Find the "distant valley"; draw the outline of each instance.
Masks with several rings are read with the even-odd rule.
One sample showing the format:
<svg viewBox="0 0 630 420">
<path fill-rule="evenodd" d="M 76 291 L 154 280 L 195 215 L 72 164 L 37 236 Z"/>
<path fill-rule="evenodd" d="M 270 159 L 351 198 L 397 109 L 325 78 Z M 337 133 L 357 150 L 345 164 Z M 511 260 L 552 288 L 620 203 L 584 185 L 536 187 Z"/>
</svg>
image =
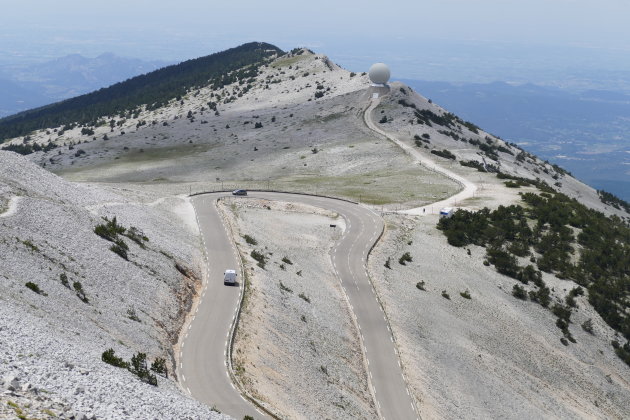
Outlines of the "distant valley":
<svg viewBox="0 0 630 420">
<path fill-rule="evenodd" d="M 134 58 L 121 57 L 111 53 L 105 53 L 93 58 L 89 58 L 76 54 L 69 55 L 52 60 L 38 63 L 29 62 L 25 63 L 18 62 L 0 65 L 0 117 L 5 116 L 79 95 L 99 89 L 141 74 L 155 70 L 170 63 L 163 61 L 146 61 Z"/>
<path fill-rule="evenodd" d="M 630 95 L 611 91 L 593 90 L 577 93 L 551 87 L 536 86 L 531 84 L 513 85 L 502 82 L 483 84 L 436 82 L 403 80 L 422 94 L 466 119 L 477 123 L 486 130 L 520 146 L 537 155 L 570 171 L 573 175 L 596 188 L 606 190 L 626 200 L 630 200 L 630 113 Z"/>
</svg>

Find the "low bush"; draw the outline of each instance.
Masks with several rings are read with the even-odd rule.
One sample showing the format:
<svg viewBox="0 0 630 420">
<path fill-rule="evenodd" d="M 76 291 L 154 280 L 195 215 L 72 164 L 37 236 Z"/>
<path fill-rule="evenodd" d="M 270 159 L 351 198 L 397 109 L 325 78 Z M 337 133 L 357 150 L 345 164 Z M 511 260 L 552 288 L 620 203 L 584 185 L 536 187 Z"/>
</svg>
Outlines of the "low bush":
<svg viewBox="0 0 630 420">
<path fill-rule="evenodd" d="M 118 255 L 122 258 L 126 260 L 128 260 L 128 253 L 127 255 L 128 246 L 121 239 L 117 239 L 114 245 L 112 245 L 109 249 Z"/>
<path fill-rule="evenodd" d="M 133 241 L 141 247 L 141 248 L 145 248 L 145 242 L 149 241 L 148 237 L 145 236 L 144 233 L 137 228 L 133 226 L 132 226 L 123 233 L 123 235 L 127 237 Z"/>
<path fill-rule="evenodd" d="M 399 259 L 399 263 L 402 265 L 406 265 L 407 262 L 412 262 L 412 258 L 409 252 L 405 252 Z"/>
<path fill-rule="evenodd" d="M 138 322 L 142 322 L 141 321 L 136 312 L 134 308 L 133 307 L 128 309 L 127 310 L 127 317 L 131 320 Z"/>
<path fill-rule="evenodd" d="M 159 358 L 159 357 L 155 359 L 151 365 L 150 370 L 155 372 L 165 377 L 166 378 L 168 378 L 168 370 L 165 359 L 163 358 Z"/>
<path fill-rule="evenodd" d="M 431 150 L 430 154 L 431 153 L 444 158 L 454 160 L 456 159 L 456 156 L 448 150 L 446 149 L 442 149 L 444 150 Z"/>
<path fill-rule="evenodd" d="M 70 288 L 70 287 L 67 274 L 65 272 L 60 274 L 60 281 L 62 285 L 68 288 Z"/>
<path fill-rule="evenodd" d="M 292 261 L 287 257 L 286 256 L 282 258 L 282 261 L 287 264 L 292 265 L 293 265 Z"/>
<path fill-rule="evenodd" d="M 264 269 L 266 264 L 267 258 L 264 254 L 256 250 L 252 250 L 250 254 L 253 259 L 257 261 L 257 265 L 261 268 Z"/>
<path fill-rule="evenodd" d="M 36 283 L 31 282 L 27 282 L 26 284 L 25 282 L 25 286 L 34 292 L 38 294 L 44 294 L 43 292 Z"/>
<path fill-rule="evenodd" d="M 89 301 L 81 283 L 78 281 L 73 282 L 73 287 L 76 293 L 77 297 L 85 303 L 88 303 Z"/>
<path fill-rule="evenodd" d="M 247 235 L 243 235 L 244 240 L 245 238 L 246 243 L 250 245 L 254 245 L 254 246 L 258 244 L 257 240 L 251 236 L 246 234 Z"/>
<path fill-rule="evenodd" d="M 102 353 L 102 361 L 111 365 L 125 369 L 129 368 L 129 363 L 125 361 L 121 358 L 115 355 L 115 351 L 111 348 Z"/>
<path fill-rule="evenodd" d="M 446 290 L 443 290 L 441 294 L 443 298 L 450 300 L 450 296 L 447 292 Z"/>
<path fill-rule="evenodd" d="M 527 300 L 528 293 L 527 295 L 527 293 L 523 287 L 517 284 L 513 285 L 512 295 L 515 297 L 522 300 Z"/>
<path fill-rule="evenodd" d="M 129 368 L 130 372 L 134 373 L 141 381 L 157 387 L 157 379 L 155 375 L 151 374 L 147 367 L 146 354 L 140 352 L 133 355 L 131 359 L 131 365 Z"/>
<path fill-rule="evenodd" d="M 106 217 L 104 217 L 105 223 L 97 225 L 94 229 L 94 232 L 99 236 L 109 241 L 114 242 L 119 234 L 124 234 L 126 230 L 123 226 L 118 224 L 115 216 L 111 221 Z"/>
<path fill-rule="evenodd" d="M 459 161 L 460 165 L 462 166 L 469 167 L 477 169 L 477 171 L 482 172 L 487 172 L 483 163 L 477 161 L 469 160 L 467 161 Z"/>
</svg>

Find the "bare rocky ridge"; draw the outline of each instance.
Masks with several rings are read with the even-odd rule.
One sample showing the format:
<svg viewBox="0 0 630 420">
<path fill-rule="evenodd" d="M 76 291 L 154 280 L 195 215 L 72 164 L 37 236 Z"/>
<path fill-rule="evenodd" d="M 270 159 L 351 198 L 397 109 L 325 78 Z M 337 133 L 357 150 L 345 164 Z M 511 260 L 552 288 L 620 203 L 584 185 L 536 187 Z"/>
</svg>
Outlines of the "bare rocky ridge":
<svg viewBox="0 0 630 420">
<path fill-rule="evenodd" d="M 245 256 L 245 267 L 250 285 L 235 343 L 235 369 L 240 379 L 252 394 L 274 407 L 276 411 L 290 419 L 333 418 L 373 419 L 378 417 L 368 388 L 367 377 L 362 360 L 359 337 L 340 283 L 335 274 L 329 256 L 332 245 L 345 230 L 344 221 L 333 213 L 305 205 L 252 199 L 238 200 L 221 200 L 221 209 L 241 237 L 237 239 L 239 248 Z M 253 250 L 263 253 L 268 259 L 263 270 L 250 255 Z M 245 234 L 256 240 L 256 245 L 246 243 Z M 337 228 L 330 228 L 330 224 L 336 224 Z"/>
<path fill-rule="evenodd" d="M 36 166 L 14 153 L 0 151 L 0 190 L 3 198 L 21 197 L 12 215 L 0 218 L 0 318 L 2 322 L 0 329 L 0 377 L 14 378 L 5 383 L 0 398 L 4 411 L 11 400 L 25 410 L 25 399 L 44 410 L 69 418 L 74 413 L 102 419 L 127 418 L 219 418 L 209 409 L 183 394 L 173 380 L 160 377 L 158 388 L 143 383 L 128 371 L 101 362 L 101 354 L 109 348 L 128 361 L 134 353 L 145 352 L 150 362 L 160 356 L 166 359 L 171 373 L 174 363 L 172 347 L 187 313 L 198 282 L 194 274 L 202 267 L 196 235 L 174 216 L 173 209 L 189 204 L 175 196 L 151 207 L 117 193 L 91 186 L 72 184 Z M 102 221 L 101 216 L 115 217 L 124 226 L 137 228 L 149 237 L 144 249 L 125 237 L 129 250 L 129 262 L 109 250 L 111 243 L 96 235 L 92 229 Z M 186 277 L 175 268 L 176 263 L 189 269 L 191 274 Z M 37 290 L 27 287 L 26 283 L 36 284 Z M 85 298 L 78 290 L 79 282 Z M 14 379 L 19 386 L 10 386 Z"/>
</svg>

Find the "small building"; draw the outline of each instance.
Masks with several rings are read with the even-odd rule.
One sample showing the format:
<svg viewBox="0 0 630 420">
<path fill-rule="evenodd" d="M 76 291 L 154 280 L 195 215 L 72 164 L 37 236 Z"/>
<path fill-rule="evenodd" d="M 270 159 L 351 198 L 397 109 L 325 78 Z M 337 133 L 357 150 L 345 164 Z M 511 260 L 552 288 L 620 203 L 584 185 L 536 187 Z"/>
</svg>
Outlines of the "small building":
<svg viewBox="0 0 630 420">
<path fill-rule="evenodd" d="M 447 217 L 451 217 L 454 211 L 454 208 L 450 207 L 445 207 L 441 209 L 439 215 L 440 218 Z"/>
</svg>

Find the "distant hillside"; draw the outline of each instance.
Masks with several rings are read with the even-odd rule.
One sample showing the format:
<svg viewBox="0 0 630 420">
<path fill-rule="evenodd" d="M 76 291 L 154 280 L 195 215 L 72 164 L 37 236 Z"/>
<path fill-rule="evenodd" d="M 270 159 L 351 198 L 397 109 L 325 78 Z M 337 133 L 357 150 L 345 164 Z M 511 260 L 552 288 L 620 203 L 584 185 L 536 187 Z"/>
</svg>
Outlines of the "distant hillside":
<svg viewBox="0 0 630 420">
<path fill-rule="evenodd" d="M 141 105 L 148 104 L 153 109 L 161 107 L 171 99 L 184 95 L 188 90 L 212 84 L 220 87 L 233 81 L 234 75 L 228 76 L 228 73 L 253 64 L 252 71 L 241 74 L 242 78 L 256 75 L 255 66 L 261 64 L 266 58 L 283 53 L 280 49 L 270 44 L 254 42 L 207 56 L 190 60 L 142 75 L 97 91 L 51 105 L 23 112 L 0 120 L 0 141 L 25 135 L 34 130 L 46 127 L 77 123 L 95 123 L 95 119 L 105 116 L 134 110 Z"/>
<path fill-rule="evenodd" d="M 0 116 L 9 114 L 35 107 L 40 106 L 48 102 L 45 96 L 35 89 L 14 81 L 5 79 L 0 79 L 0 91 L 3 95 L 0 95 Z"/>
<path fill-rule="evenodd" d="M 463 118 L 475 122 L 485 129 L 510 141 L 527 148 L 530 152 L 564 167 L 580 179 L 599 189 L 605 189 L 630 202 L 630 181 L 628 169 L 629 157 L 625 152 L 629 140 L 630 122 L 627 118 L 630 113 L 630 96 L 619 92 L 593 90 L 580 93 L 576 93 L 556 88 L 532 85 L 513 85 L 501 82 L 485 84 L 437 82 L 406 80 L 409 85 Z"/>
<path fill-rule="evenodd" d="M 147 61 L 135 58 L 122 57 L 111 53 L 106 53 L 95 57 L 85 57 L 77 54 L 73 54 L 42 62 L 34 63 L 22 63 L 18 62 L 5 64 L 0 66 L 0 90 L 4 94 L 0 98 L 0 118 L 97 90 L 145 73 L 153 71 L 174 63 L 165 61 Z"/>
</svg>

